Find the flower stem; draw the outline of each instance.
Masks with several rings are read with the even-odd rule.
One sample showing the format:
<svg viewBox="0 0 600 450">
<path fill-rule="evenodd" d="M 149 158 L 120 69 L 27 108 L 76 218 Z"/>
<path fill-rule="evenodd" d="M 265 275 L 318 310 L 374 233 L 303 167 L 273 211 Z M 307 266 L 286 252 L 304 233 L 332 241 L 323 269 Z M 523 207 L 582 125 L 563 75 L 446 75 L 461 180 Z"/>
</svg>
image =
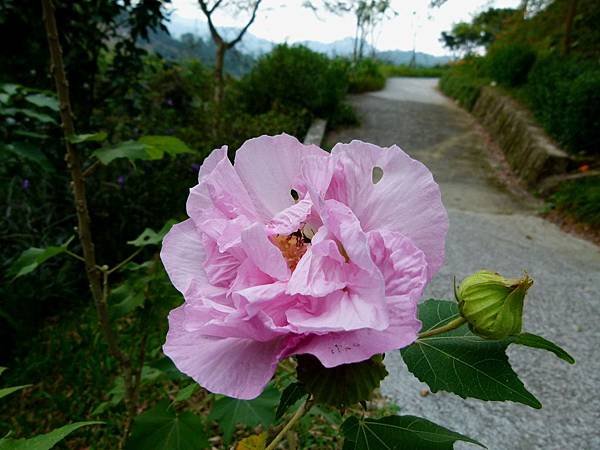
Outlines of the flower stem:
<svg viewBox="0 0 600 450">
<path fill-rule="evenodd" d="M 418 334 L 418 338 L 424 338 L 429 337 L 447 332 L 457 328 L 463 325 L 467 320 L 462 317 L 457 317 L 457 318 L 440 327 L 428 330 L 424 332 Z"/>
<path fill-rule="evenodd" d="M 302 405 L 298 409 L 288 422 L 275 437 L 271 442 L 264 450 L 274 450 L 279 442 L 286 434 L 305 413 L 309 411 L 313 403 L 310 398 Z"/>
</svg>

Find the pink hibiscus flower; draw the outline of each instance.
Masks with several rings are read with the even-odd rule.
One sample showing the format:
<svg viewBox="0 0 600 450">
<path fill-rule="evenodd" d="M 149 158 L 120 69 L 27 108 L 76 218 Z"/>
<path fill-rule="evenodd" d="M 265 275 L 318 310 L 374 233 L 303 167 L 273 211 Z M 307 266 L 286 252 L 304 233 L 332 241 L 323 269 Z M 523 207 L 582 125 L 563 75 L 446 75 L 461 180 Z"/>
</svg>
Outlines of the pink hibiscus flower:
<svg viewBox="0 0 600 450">
<path fill-rule="evenodd" d="M 414 341 L 421 326 L 415 311 L 425 285 L 442 265 L 448 221 L 438 187 L 428 169 L 396 147 L 384 148 L 358 141 L 336 145 L 330 154 L 315 146 L 305 146 L 289 135 L 263 136 L 245 142 L 236 154 L 234 166 L 228 159 L 226 146 L 212 152 L 199 170 L 199 184 L 191 189 L 187 204 L 189 219 L 174 226 L 165 238 L 160 256 L 174 286 L 185 295 L 185 303 L 171 312 L 164 351 L 178 368 L 210 391 L 246 400 L 258 396 L 272 377 L 280 360 L 294 354 L 313 354 L 327 367 L 362 361 L 380 353 L 407 346 Z"/>
</svg>

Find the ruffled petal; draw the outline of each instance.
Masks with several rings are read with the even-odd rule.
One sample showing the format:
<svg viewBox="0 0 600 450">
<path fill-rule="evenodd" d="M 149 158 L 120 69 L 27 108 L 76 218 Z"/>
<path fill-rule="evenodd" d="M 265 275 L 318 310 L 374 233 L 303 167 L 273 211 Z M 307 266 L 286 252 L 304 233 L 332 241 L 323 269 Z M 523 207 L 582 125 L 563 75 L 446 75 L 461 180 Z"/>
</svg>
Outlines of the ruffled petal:
<svg viewBox="0 0 600 450">
<path fill-rule="evenodd" d="M 169 277 L 174 286 L 181 292 L 185 294 L 194 280 L 197 286 L 204 287 L 208 290 L 212 290 L 203 266 L 206 256 L 201 237 L 197 231 L 192 220 L 189 219 L 172 227 L 163 240 L 160 256 Z"/>
<path fill-rule="evenodd" d="M 287 320 L 294 331 L 300 333 L 306 333 L 313 332 L 320 333 L 336 331 L 347 331 L 368 328 L 378 330 L 385 330 L 389 325 L 387 309 L 385 303 L 375 302 L 356 293 L 344 291 L 337 291 L 324 298 L 316 298 L 302 297 L 298 305 L 290 308 L 286 313 Z"/>
<path fill-rule="evenodd" d="M 290 271 L 284 258 L 280 250 L 268 239 L 264 225 L 257 223 L 242 232 L 242 247 L 248 257 L 261 271 L 278 280 L 287 280 L 290 276 Z"/>
<path fill-rule="evenodd" d="M 188 375 L 209 391 L 240 399 L 253 399 L 260 394 L 275 372 L 278 362 L 278 357 L 284 345 L 284 337 L 265 342 L 235 337 L 224 338 L 203 336 L 200 332 L 185 331 L 185 314 L 181 306 L 171 311 L 169 315 L 169 329 L 163 349 L 164 353 L 171 359 L 179 370 Z"/>
<path fill-rule="evenodd" d="M 386 149 L 359 141 L 353 141 L 349 144 L 337 144 L 331 152 L 338 162 L 327 196 L 338 200 L 347 205 L 359 219 L 363 230 L 368 231 L 382 229 L 399 232 L 410 239 L 414 244 L 424 252 L 429 265 L 428 272 L 429 279 L 434 275 L 443 263 L 448 222 L 447 214 L 442 202 L 439 188 L 433 179 L 431 172 L 421 163 L 411 158 L 395 145 Z M 379 180 L 373 178 L 373 168 L 380 168 L 383 174 Z"/>
<path fill-rule="evenodd" d="M 337 245 L 333 240 L 325 237 L 328 233 L 326 227 L 321 227 L 312 240 L 312 244 L 308 251 L 303 255 L 293 272 L 287 287 L 287 293 L 292 295 L 297 294 L 316 297 L 323 297 L 337 290 L 343 289 L 347 284 L 344 269 L 346 262 L 344 258 L 341 254 Z"/>
<path fill-rule="evenodd" d="M 303 223 L 305 222 L 311 211 L 312 203 L 309 199 L 304 199 L 278 213 L 267 223 L 266 227 L 270 235 L 271 234 L 289 235 L 300 229 Z"/>
<path fill-rule="evenodd" d="M 294 354 L 311 354 L 317 357 L 325 367 L 334 367 L 339 365 L 363 361 L 374 355 L 406 347 L 415 341 L 422 324 L 416 317 L 416 302 L 399 301 L 390 299 L 390 324 L 387 329 L 380 331 L 372 329 L 364 329 L 346 332 L 330 333 L 322 335 L 309 335 L 294 348 L 288 350 L 283 356 Z"/>
<path fill-rule="evenodd" d="M 327 153 L 315 146 L 303 145 L 295 138 L 286 134 L 282 134 L 275 136 L 262 136 L 246 141 L 236 153 L 234 166 L 263 220 L 267 222 L 281 211 L 293 205 L 294 201 L 290 191 L 301 184 L 300 175 L 301 158 L 306 154 L 320 154 L 326 157 Z"/>
<path fill-rule="evenodd" d="M 205 161 L 199 172 L 199 184 L 191 189 L 186 206 L 187 212 L 197 225 L 201 225 L 205 220 L 226 219 L 233 219 L 239 216 L 244 216 L 252 219 L 257 217 L 254 206 L 245 188 L 227 156 L 227 146 L 213 151 Z"/>
<path fill-rule="evenodd" d="M 385 296 L 402 296 L 409 300 L 418 300 L 421 296 L 427 281 L 428 274 L 425 256 L 409 239 L 399 233 L 387 231 L 372 231 L 368 233 L 369 246 L 373 260 L 383 274 L 385 282 Z"/>
</svg>

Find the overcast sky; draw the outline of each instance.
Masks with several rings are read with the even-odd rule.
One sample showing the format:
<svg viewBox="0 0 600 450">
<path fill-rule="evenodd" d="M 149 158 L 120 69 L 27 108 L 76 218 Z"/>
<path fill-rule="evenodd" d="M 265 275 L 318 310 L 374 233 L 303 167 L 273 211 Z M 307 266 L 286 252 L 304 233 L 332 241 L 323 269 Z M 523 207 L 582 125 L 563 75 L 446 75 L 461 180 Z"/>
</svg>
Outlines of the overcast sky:
<svg viewBox="0 0 600 450">
<path fill-rule="evenodd" d="M 393 8 L 399 15 L 383 23 L 379 28 L 376 41 L 376 47 L 381 50 L 412 50 L 414 40 L 416 50 L 436 55 L 441 55 L 449 53 L 440 44 L 439 39 L 441 32 L 450 29 L 454 23 L 470 19 L 475 14 L 490 7 L 517 7 L 521 0 L 448 0 L 441 8 L 429 9 L 429 0 L 392 0 Z M 254 35 L 277 43 L 310 40 L 330 42 L 354 35 L 355 23 L 353 15 L 349 14 L 338 16 L 321 12 L 317 14 L 302 6 L 302 0 L 263 0 L 258 16 L 250 31 Z M 203 21 L 204 18 L 196 0 L 172 0 L 171 10 L 178 16 L 185 19 Z M 219 26 L 243 26 L 247 16 L 234 17 L 230 14 L 223 13 L 215 16 L 215 23 Z"/>
</svg>

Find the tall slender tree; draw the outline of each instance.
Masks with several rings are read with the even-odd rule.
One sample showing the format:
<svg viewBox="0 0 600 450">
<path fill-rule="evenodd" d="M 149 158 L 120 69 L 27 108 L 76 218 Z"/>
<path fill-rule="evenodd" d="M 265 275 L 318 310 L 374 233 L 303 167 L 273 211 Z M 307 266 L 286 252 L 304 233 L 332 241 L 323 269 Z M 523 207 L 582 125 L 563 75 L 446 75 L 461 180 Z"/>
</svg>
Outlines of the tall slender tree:
<svg viewBox="0 0 600 450">
<path fill-rule="evenodd" d="M 214 1 L 198 0 L 199 5 L 207 20 L 212 39 L 216 45 L 215 66 L 215 87 L 214 94 L 215 102 L 219 103 L 223 100 L 224 84 L 224 60 L 226 51 L 232 48 L 240 42 L 245 34 L 256 18 L 257 12 L 262 0 L 234 0 L 230 1 L 216 0 Z M 245 25 L 232 40 L 227 41 L 223 35 L 216 27 L 213 16 L 216 10 L 232 9 L 236 13 L 244 11 L 249 11 L 250 15 Z"/>
</svg>

